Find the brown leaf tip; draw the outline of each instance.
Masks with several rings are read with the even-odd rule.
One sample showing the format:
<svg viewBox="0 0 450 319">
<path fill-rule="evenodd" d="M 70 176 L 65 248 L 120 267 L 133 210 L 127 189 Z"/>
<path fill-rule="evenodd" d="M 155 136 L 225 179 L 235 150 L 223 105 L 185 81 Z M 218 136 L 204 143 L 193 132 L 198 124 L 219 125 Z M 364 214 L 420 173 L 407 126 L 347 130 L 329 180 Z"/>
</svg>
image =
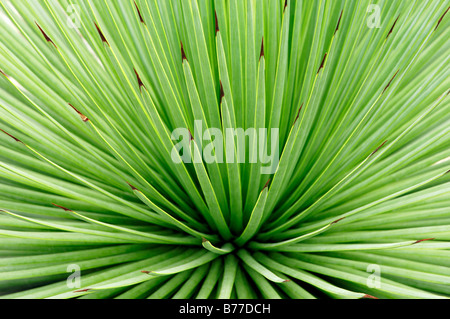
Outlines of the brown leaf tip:
<svg viewBox="0 0 450 319">
<path fill-rule="evenodd" d="M 269 185 L 271 181 L 270 177 L 269 179 L 266 183 L 263 188 L 263 190 L 267 188 L 268 188 Z"/>
<path fill-rule="evenodd" d="M 102 41 L 103 42 L 109 45 L 109 44 L 104 35 L 103 32 L 102 32 L 97 24 L 97 23 L 94 22 L 96 28 L 99 34 Z"/>
<path fill-rule="evenodd" d="M 219 27 L 217 13 L 215 10 L 215 29 L 216 35 L 219 31 Z"/>
<path fill-rule="evenodd" d="M 87 117 L 83 114 L 76 108 L 72 105 L 73 104 L 68 103 L 69 105 L 70 106 L 78 113 L 81 119 L 85 122 L 89 121 L 89 118 Z"/>
<path fill-rule="evenodd" d="M 294 125 L 295 123 L 298 119 L 301 111 L 303 107 L 304 103 L 303 102 L 299 109 L 297 113 L 297 115 L 294 121 Z"/>
<path fill-rule="evenodd" d="M 260 55 L 260 61 L 263 56 L 264 58 L 264 38 L 262 38 L 261 46 Z"/>
<path fill-rule="evenodd" d="M 418 240 L 412 244 L 416 244 L 424 241 L 434 240 L 436 238 L 426 238 L 428 239 L 424 239 Z"/>
<path fill-rule="evenodd" d="M 372 152 L 370 156 L 372 156 L 382 147 L 387 143 L 387 140 L 385 141 L 378 147 L 376 148 L 378 149 L 376 149 Z"/>
<path fill-rule="evenodd" d="M 2 74 L 7 78 L 9 78 L 7 74 L 1 69 L 0 70 L 1 75 Z"/>
<path fill-rule="evenodd" d="M 87 292 L 93 289 L 89 288 L 86 288 L 88 289 L 83 289 L 75 291 L 74 292 L 74 293 Z"/>
<path fill-rule="evenodd" d="M 202 238 L 202 243 L 204 243 L 208 242 L 208 240 L 204 238 Z"/>
<path fill-rule="evenodd" d="M 194 140 L 194 138 L 190 130 L 191 129 L 188 129 L 190 141 Z"/>
<path fill-rule="evenodd" d="M 288 5 L 288 0 L 285 0 L 284 8 L 283 9 L 283 14 L 285 12 L 286 8 Z"/>
<path fill-rule="evenodd" d="M 182 41 L 181 43 L 180 41 L 181 45 L 181 49 L 182 61 L 187 60 L 187 59 L 184 49 Z"/>
<path fill-rule="evenodd" d="M 283 283 L 290 282 L 292 281 L 288 279 L 287 279 L 283 281 Z"/>
<path fill-rule="evenodd" d="M 145 26 L 145 22 L 142 16 L 138 6 L 137 5 L 135 0 L 134 2 L 135 6 L 139 16 L 140 20 L 140 22 L 144 24 Z"/>
<path fill-rule="evenodd" d="M 386 35 L 386 40 L 392 32 L 399 18 L 399 15 L 394 22 L 387 36 Z"/>
<path fill-rule="evenodd" d="M 361 298 L 370 299 L 380 299 L 378 298 L 368 294 L 366 294 Z"/>
<path fill-rule="evenodd" d="M 331 223 L 330 225 L 336 224 L 337 223 L 346 218 L 344 217 L 341 218 L 336 220 Z"/>
<path fill-rule="evenodd" d="M 141 273 L 148 274 L 152 273 L 151 272 L 151 271 L 142 270 Z"/>
<path fill-rule="evenodd" d="M 327 51 L 324 55 L 323 59 L 319 68 L 317 72 L 317 75 L 320 71 L 324 66 L 326 59 L 327 55 Z"/>
<path fill-rule="evenodd" d="M 65 207 L 52 203 L 53 206 L 63 209 L 65 211 L 73 212 L 73 211 Z"/>
<path fill-rule="evenodd" d="M 43 35 L 46 41 L 49 42 L 56 48 L 56 46 L 52 40 L 50 38 L 43 30 L 37 22 L 35 20 L 35 23 Z"/>
<path fill-rule="evenodd" d="M 450 8 L 450 6 L 449 6 L 439 20 L 434 30 L 435 31 L 438 27 L 446 14 L 449 10 Z"/>
<path fill-rule="evenodd" d="M 138 86 L 139 84 L 139 89 L 142 89 L 140 88 L 145 87 L 138 73 L 134 67 L 133 69 L 137 78 Z"/>
<path fill-rule="evenodd" d="M 383 94 L 391 84 L 394 79 L 398 73 L 399 71 L 398 69 L 397 71 L 387 85 L 384 89 L 382 93 Z"/>
<path fill-rule="evenodd" d="M 224 91 L 222 82 L 220 80 L 220 101 L 223 99 L 224 95 Z"/>
<path fill-rule="evenodd" d="M 126 182 L 133 191 L 135 190 L 139 190 L 138 189 L 128 182 Z"/>
<path fill-rule="evenodd" d="M 340 16 L 338 20 L 338 22 L 334 33 L 335 35 L 338 30 L 340 25 L 340 24 L 343 12 L 343 10 L 341 10 Z"/>
<path fill-rule="evenodd" d="M 1 131 L 13 139 L 17 142 L 23 143 L 22 141 L 12 135 L 8 133 L 2 129 L 0 129 L 0 131 Z"/>
</svg>

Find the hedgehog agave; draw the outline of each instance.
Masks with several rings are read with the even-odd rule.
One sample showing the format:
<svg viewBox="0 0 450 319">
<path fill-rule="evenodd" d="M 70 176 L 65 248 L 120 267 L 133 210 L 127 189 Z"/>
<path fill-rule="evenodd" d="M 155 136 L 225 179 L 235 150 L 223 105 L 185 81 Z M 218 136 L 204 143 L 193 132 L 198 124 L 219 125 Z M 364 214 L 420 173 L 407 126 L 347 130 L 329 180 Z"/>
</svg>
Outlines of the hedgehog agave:
<svg viewBox="0 0 450 319">
<path fill-rule="evenodd" d="M 449 0 L 430 1 L 172 0 L 54 0 L 32 1 L 4 0 L 0 2 L 0 241 L 0 298 L 436 298 L 450 297 L 450 173 L 450 83 Z M 236 134 L 250 129 L 265 136 Z M 179 128 L 188 134 L 173 134 Z M 268 172 L 268 157 L 273 162 Z"/>
</svg>

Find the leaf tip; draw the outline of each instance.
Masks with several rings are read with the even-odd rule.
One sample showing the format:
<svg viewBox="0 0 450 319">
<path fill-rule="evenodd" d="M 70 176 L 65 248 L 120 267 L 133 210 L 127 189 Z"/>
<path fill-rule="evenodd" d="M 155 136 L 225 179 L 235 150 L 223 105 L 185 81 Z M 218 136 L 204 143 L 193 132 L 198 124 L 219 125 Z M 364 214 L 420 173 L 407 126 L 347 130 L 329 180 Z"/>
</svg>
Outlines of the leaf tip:
<svg viewBox="0 0 450 319">
<path fill-rule="evenodd" d="M 334 33 L 335 35 L 338 30 L 340 25 L 340 24 L 343 12 L 343 10 L 341 10 L 337 25 Z"/>
<path fill-rule="evenodd" d="M 24 144 L 21 140 L 15 137 L 2 129 L 0 129 L 0 131 L 1 131 L 16 141 L 16 142 L 20 142 L 20 143 Z"/>
<path fill-rule="evenodd" d="M 94 22 L 96 28 L 103 43 L 105 43 L 109 46 L 110 46 L 103 33 L 100 29 L 96 22 Z"/>
<path fill-rule="evenodd" d="M 391 79 L 387 85 L 384 89 L 382 93 L 383 94 L 388 88 L 389 87 L 396 76 L 398 74 L 399 70 L 397 70 L 397 71 Z"/>
<path fill-rule="evenodd" d="M 146 24 L 142 16 L 138 6 L 137 5 L 136 1 L 134 1 L 135 6 L 138 13 L 139 18 L 141 23 L 143 23 L 145 26 Z"/>
<path fill-rule="evenodd" d="M 89 121 L 89 118 L 87 117 L 71 104 L 69 102 L 68 105 L 74 109 L 78 114 L 82 120 L 82 121 L 86 122 Z"/>
<path fill-rule="evenodd" d="M 385 141 L 371 153 L 369 157 L 373 156 L 376 152 L 378 152 L 379 149 L 384 146 L 387 142 L 387 140 Z"/>
<path fill-rule="evenodd" d="M 300 115 L 300 113 L 303 107 L 304 103 L 303 102 L 299 109 L 297 113 L 296 117 L 294 121 L 294 125 L 298 119 Z"/>
<path fill-rule="evenodd" d="M 261 60 L 262 57 L 264 57 L 264 38 L 263 36 L 261 44 L 260 57 L 259 59 Z"/>
<path fill-rule="evenodd" d="M 436 31 L 436 30 L 439 26 L 444 17 L 449 10 L 450 9 L 450 5 L 443 14 L 439 20 L 434 30 L 433 31 L 433 32 Z"/>
<path fill-rule="evenodd" d="M 72 210 L 62 206 L 58 205 L 54 203 L 52 203 L 53 206 L 63 209 L 65 211 L 74 212 Z"/>
<path fill-rule="evenodd" d="M 187 59 L 184 48 L 183 44 L 180 40 L 181 48 L 182 61 L 183 63 L 185 59 L 187 62 Z"/>
<path fill-rule="evenodd" d="M 394 22 L 390 30 L 385 39 L 386 41 L 388 37 L 389 37 L 393 30 L 399 18 L 399 15 Z"/>
<path fill-rule="evenodd" d="M 145 89 L 145 87 L 138 73 L 134 67 L 133 69 L 136 76 L 140 91 L 142 88 L 143 86 Z"/>
<path fill-rule="evenodd" d="M 137 188 L 128 182 L 126 182 L 133 191 L 138 190 Z"/>
<path fill-rule="evenodd" d="M 93 289 L 91 288 L 85 288 L 87 289 L 83 289 L 74 291 L 74 293 L 88 292 L 89 291 Z"/>
<path fill-rule="evenodd" d="M 36 26 L 37 26 L 43 35 L 46 41 L 50 43 L 56 48 L 58 47 L 55 44 L 42 28 L 41 28 L 39 24 L 35 21 Z"/>
<path fill-rule="evenodd" d="M 435 240 L 435 238 L 426 238 L 428 239 L 423 239 L 415 241 L 413 244 L 416 244 L 424 241 Z"/>
<path fill-rule="evenodd" d="M 216 34 L 220 31 L 219 28 L 217 13 L 215 10 L 215 32 Z"/>
<path fill-rule="evenodd" d="M 326 60 L 327 54 L 327 52 L 325 52 L 323 59 L 319 68 L 317 72 L 318 75 L 320 71 L 324 66 Z"/>
<path fill-rule="evenodd" d="M 224 91 L 222 81 L 220 81 L 220 100 L 221 102 L 224 96 Z"/>
<path fill-rule="evenodd" d="M 340 218 L 334 221 L 329 225 L 331 225 L 335 224 L 346 218 L 347 217 L 344 217 Z"/>
<path fill-rule="evenodd" d="M 264 186 L 262 190 L 262 191 L 267 188 L 268 188 L 271 181 L 271 179 L 270 177 Z"/>
</svg>

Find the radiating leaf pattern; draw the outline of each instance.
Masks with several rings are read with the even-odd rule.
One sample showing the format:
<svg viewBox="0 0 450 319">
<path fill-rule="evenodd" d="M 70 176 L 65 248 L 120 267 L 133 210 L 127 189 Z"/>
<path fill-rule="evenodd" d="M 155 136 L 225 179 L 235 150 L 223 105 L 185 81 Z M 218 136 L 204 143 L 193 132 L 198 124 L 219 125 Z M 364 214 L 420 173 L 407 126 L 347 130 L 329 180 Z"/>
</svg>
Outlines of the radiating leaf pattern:
<svg viewBox="0 0 450 319">
<path fill-rule="evenodd" d="M 450 297 L 450 173 L 450 63 L 449 0 L 376 1 L 280 0 L 1 0 L 0 5 L 0 208 L 0 298 L 441 298 Z M 185 163 L 171 155 L 176 143 L 171 137 L 175 128 L 186 128 L 195 135 L 196 119 L 206 128 L 279 128 L 280 159 L 275 174 L 261 174 L 262 163 Z M 69 285 L 70 264 L 81 269 L 80 287 Z M 373 265 L 380 267 L 381 286 L 368 285 Z M 199 154 L 206 146 L 194 137 L 188 143 L 191 154 Z M 241 149 L 243 140 L 224 141 L 224 148 Z M 243 155 L 257 154 L 245 144 Z"/>
</svg>

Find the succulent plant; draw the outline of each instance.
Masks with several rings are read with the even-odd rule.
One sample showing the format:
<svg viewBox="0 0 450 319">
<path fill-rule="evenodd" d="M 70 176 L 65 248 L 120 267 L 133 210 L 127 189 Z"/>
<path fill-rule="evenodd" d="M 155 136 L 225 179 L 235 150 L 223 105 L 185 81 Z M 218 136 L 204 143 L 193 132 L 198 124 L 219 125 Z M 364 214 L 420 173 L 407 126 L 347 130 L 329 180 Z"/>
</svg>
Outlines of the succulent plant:
<svg viewBox="0 0 450 319">
<path fill-rule="evenodd" d="M 450 176 L 450 91 L 450 26 L 449 1 L 197 0 L 48 0 L 36 1 L 2 0 L 0 6 L 0 183 L 0 298 L 444 298 L 450 296 Z M 279 156 L 272 173 L 263 171 L 267 157 L 251 161 L 256 138 L 204 136 L 202 131 L 213 128 L 218 133 L 236 129 L 268 129 L 262 152 L 278 146 Z M 208 150 L 214 160 L 184 161 Z M 189 130 L 188 138 L 174 138 L 175 129 Z M 223 160 L 217 160 L 224 150 L 231 150 Z"/>
</svg>

